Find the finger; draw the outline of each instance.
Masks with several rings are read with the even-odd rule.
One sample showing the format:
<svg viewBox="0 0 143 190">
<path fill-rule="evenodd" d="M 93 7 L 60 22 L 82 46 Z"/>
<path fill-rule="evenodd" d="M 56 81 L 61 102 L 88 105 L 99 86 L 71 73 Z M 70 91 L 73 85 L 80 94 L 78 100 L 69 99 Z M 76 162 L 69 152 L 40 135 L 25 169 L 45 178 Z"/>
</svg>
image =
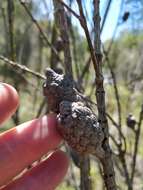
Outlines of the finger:
<svg viewBox="0 0 143 190">
<path fill-rule="evenodd" d="M 32 120 L 34 121 L 27 122 L 6 132 L 1 135 L 0 136 L 0 185 L 2 185 L 6 183 L 12 178 L 22 171 L 24 168 L 28 166 L 36 160 L 40 159 L 41 157 L 49 151 L 55 149 L 61 141 L 61 137 L 60 136 L 56 130 L 57 121 L 56 120 L 55 115 L 50 115 L 47 117 L 48 116 L 41 117 L 43 118 Z"/>
<path fill-rule="evenodd" d="M 13 87 L 9 85 L 4 83 L 0 83 L 0 124 L 10 117 L 15 111 L 19 104 L 19 99 L 18 95 L 16 91 Z"/>
<path fill-rule="evenodd" d="M 69 161 L 66 155 L 62 151 L 58 151 L 54 153 L 48 159 L 39 165 L 32 169 L 19 179 L 18 179 L 12 183 L 8 186 L 2 189 L 3 190 L 23 190 L 21 189 L 28 190 L 54 190 L 57 186 L 61 182 L 67 171 L 69 163 Z"/>
</svg>

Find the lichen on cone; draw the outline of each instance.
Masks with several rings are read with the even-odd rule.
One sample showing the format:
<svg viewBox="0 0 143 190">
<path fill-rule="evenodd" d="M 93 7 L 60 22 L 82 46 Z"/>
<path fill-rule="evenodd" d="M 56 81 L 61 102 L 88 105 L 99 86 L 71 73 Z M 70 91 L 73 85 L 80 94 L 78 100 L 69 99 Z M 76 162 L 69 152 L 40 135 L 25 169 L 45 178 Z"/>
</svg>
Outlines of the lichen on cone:
<svg viewBox="0 0 143 190">
<path fill-rule="evenodd" d="M 80 154 L 93 154 L 100 158 L 103 157 L 104 152 L 102 148 L 102 143 L 104 139 L 104 134 L 97 120 L 96 116 L 91 109 L 87 105 L 85 101 L 80 95 L 80 94 L 77 90 L 74 85 L 74 82 L 66 75 L 62 75 L 58 74 L 51 69 L 46 69 L 46 78 L 47 78 L 43 86 L 44 95 L 46 96 L 49 109 L 50 110 L 58 114 L 57 118 L 59 123 L 58 129 L 60 133 L 69 145 L 73 149 Z"/>
</svg>

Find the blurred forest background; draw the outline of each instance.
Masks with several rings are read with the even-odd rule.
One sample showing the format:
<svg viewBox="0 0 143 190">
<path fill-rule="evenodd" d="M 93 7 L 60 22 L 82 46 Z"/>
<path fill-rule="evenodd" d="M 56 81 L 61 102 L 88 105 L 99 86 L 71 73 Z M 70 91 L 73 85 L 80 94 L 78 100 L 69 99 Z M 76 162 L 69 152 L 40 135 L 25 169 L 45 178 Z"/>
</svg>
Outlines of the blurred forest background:
<svg viewBox="0 0 143 190">
<path fill-rule="evenodd" d="M 137 190 L 143 189 L 143 137 L 142 123 L 143 115 L 143 21 L 143 0 L 120 0 L 118 6 L 113 9 L 112 7 L 116 0 L 101 0 L 100 4 L 101 20 L 101 44 L 103 67 L 104 83 L 106 98 L 106 109 L 109 125 L 110 143 L 113 153 L 113 157 L 117 184 L 119 189 L 128 190 L 132 189 Z M 56 23 L 56 8 L 53 4 L 53 0 L 17 0 L 13 1 L 9 0 L 0 1 L 0 80 L 14 86 L 20 94 L 20 106 L 15 115 L 1 128 L 1 132 L 21 123 L 44 114 L 46 109 L 44 98 L 42 92 L 43 78 L 35 76 L 15 66 L 11 66 L 8 59 L 39 73 L 44 74 L 45 68 L 50 67 L 60 73 L 64 73 L 63 56 L 64 48 Z M 82 93 L 86 95 L 92 102 L 96 103 L 95 90 L 95 75 L 86 36 L 78 20 L 66 6 L 67 5 L 79 15 L 78 7 L 75 0 L 66 0 L 63 6 L 65 10 L 68 27 L 68 34 L 70 45 L 70 52 L 72 61 L 73 77 Z M 71 159 L 71 163 L 68 174 L 58 190 L 79 190 L 81 180 L 80 175 L 80 170 Z M 100 164 L 97 159 L 91 156 L 90 159 L 90 168 L 89 173 L 92 186 L 91 189 L 104 190 Z M 82 0 L 82 3 L 91 39 L 94 39 L 93 8 L 93 1 Z M 96 104 L 93 104 L 93 109 L 97 112 Z"/>
</svg>

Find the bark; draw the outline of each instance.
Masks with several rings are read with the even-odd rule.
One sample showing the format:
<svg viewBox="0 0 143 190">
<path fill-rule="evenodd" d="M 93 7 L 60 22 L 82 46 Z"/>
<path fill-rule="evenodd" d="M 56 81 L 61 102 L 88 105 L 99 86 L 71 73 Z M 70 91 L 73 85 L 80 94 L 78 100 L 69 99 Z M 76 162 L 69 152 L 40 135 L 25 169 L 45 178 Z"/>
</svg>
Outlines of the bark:
<svg viewBox="0 0 143 190">
<path fill-rule="evenodd" d="M 65 12 L 64 7 L 60 1 L 58 0 L 53 0 L 55 12 L 56 24 L 60 31 L 60 35 L 63 43 L 64 51 L 64 61 L 65 73 L 71 77 L 71 79 L 73 74 L 72 67 L 72 63 L 70 47 L 68 28 L 67 20 L 67 16 Z"/>
<path fill-rule="evenodd" d="M 96 96 L 98 112 L 98 119 L 101 127 L 104 133 L 104 140 L 102 146 L 103 150 L 104 148 L 105 156 L 99 160 L 101 161 L 103 168 L 104 178 L 104 182 L 107 189 L 108 190 L 115 190 L 117 189 L 115 179 L 115 174 L 113 164 L 112 155 L 109 144 L 108 124 L 108 122 L 106 116 L 105 97 L 105 93 L 104 86 L 103 84 L 104 80 L 102 72 L 102 60 L 101 51 L 100 28 L 100 20 L 99 5 L 100 1 L 98 0 L 93 0 L 94 10 L 94 20 L 95 40 L 95 53 L 97 62 L 96 63 L 96 73 L 98 73 L 98 75 L 96 77 Z"/>
</svg>

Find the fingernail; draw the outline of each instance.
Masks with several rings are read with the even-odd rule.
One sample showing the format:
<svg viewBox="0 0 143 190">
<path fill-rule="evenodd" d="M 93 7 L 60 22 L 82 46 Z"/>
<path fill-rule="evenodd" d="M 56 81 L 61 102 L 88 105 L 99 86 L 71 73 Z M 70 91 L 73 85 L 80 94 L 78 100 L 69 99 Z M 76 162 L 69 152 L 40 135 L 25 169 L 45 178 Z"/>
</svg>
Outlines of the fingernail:
<svg viewBox="0 0 143 190">
<path fill-rule="evenodd" d="M 3 90 L 4 88 L 4 86 L 2 82 L 0 82 L 0 90 Z"/>
</svg>

